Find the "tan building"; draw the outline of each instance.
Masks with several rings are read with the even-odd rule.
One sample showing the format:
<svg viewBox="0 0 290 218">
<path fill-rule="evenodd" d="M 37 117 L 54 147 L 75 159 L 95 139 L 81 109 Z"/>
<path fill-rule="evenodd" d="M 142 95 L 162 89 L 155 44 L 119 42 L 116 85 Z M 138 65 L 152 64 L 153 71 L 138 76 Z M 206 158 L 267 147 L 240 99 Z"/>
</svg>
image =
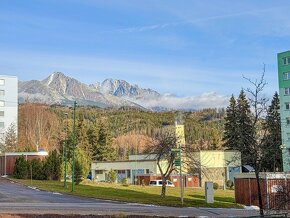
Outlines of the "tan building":
<svg viewBox="0 0 290 218">
<path fill-rule="evenodd" d="M 228 180 L 233 180 L 235 173 L 241 172 L 241 156 L 239 152 L 233 151 L 199 151 L 192 154 L 191 160 L 187 160 L 187 163 L 183 165 L 183 174 L 194 175 L 198 177 L 200 182 L 200 186 L 203 186 L 206 181 L 210 181 L 217 182 L 221 187 Z M 160 173 L 157 165 L 157 161 L 154 155 L 130 155 L 129 160 L 125 161 L 111 161 L 101 162 L 97 161 L 93 162 L 91 166 L 92 178 L 96 181 L 101 181 L 108 180 L 108 173 L 111 169 L 116 171 L 117 177 L 118 182 L 121 182 L 122 178 L 127 178 L 129 183 L 136 184 L 137 178 L 135 177 L 142 175 L 159 175 Z M 191 161 L 192 163 L 190 169 L 186 169 L 185 165 L 187 165 Z M 166 161 L 161 161 L 161 166 L 162 164 L 165 169 L 166 165 Z M 179 172 L 173 172 L 173 174 L 177 174 Z"/>
<path fill-rule="evenodd" d="M 194 173 L 199 175 L 200 177 L 201 186 L 204 186 L 204 183 L 208 181 L 216 182 L 222 187 L 227 180 L 234 181 L 234 175 L 241 172 L 241 156 L 240 152 L 236 151 L 225 151 L 213 150 L 204 151 L 194 152 L 193 155 L 194 164 L 196 167 L 192 165 L 190 172 Z"/>
</svg>

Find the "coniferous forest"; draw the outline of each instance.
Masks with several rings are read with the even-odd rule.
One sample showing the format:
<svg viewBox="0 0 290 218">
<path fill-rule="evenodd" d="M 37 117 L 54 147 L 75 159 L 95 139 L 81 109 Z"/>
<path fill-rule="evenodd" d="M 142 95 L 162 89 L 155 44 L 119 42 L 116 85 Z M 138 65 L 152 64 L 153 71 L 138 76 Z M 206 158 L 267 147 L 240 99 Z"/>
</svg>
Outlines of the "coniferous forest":
<svg viewBox="0 0 290 218">
<path fill-rule="evenodd" d="M 222 144 L 225 109 L 204 109 L 200 111 L 190 112 L 182 112 L 178 111 L 166 112 L 160 112 L 144 111 L 130 108 L 112 109 L 101 109 L 96 107 L 82 106 L 76 107 L 76 143 L 78 148 L 87 156 L 94 160 L 127 159 L 129 154 L 142 153 L 146 147 L 146 143 L 153 134 L 155 130 L 165 125 L 174 125 L 175 121 L 183 122 L 185 129 L 185 135 L 187 144 L 197 150 L 218 149 L 224 149 Z M 72 134 L 74 121 L 72 108 L 61 106 L 51 106 L 40 104 L 30 103 L 26 103 L 19 106 L 18 142 L 15 147 L 11 146 L 10 149 L 20 151 L 33 151 L 42 148 L 48 151 L 58 149 L 61 153 L 64 142 L 70 147 L 72 142 Z"/>
</svg>

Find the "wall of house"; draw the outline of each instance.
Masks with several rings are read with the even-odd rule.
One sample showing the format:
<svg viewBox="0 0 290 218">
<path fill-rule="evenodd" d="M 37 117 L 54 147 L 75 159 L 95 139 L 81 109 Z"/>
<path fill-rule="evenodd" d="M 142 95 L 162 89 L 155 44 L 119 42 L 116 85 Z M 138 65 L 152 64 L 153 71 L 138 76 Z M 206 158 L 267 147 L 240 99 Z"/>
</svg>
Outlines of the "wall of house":
<svg viewBox="0 0 290 218">
<path fill-rule="evenodd" d="M 126 177 L 130 183 L 134 183 L 134 175 L 148 173 L 152 173 L 156 174 L 157 172 L 157 168 L 156 161 L 154 160 L 148 161 L 150 160 L 146 161 L 125 161 L 103 162 L 93 162 L 91 167 L 92 177 L 95 181 L 97 181 L 108 180 L 108 176 L 107 178 L 108 173 L 111 169 L 116 170 L 119 175 L 119 180 L 121 180 L 121 177 Z"/>
<path fill-rule="evenodd" d="M 187 173 L 199 175 L 200 183 L 203 188 L 205 182 L 210 181 L 218 183 L 222 187 L 226 181 L 230 179 L 233 181 L 233 177 L 235 173 L 241 172 L 241 156 L 239 152 L 233 151 L 201 151 L 193 153 L 192 158 L 194 161 L 190 170 L 189 169 Z"/>
<path fill-rule="evenodd" d="M 285 172 L 290 172 L 290 156 L 289 152 L 290 146 L 290 138 L 289 121 L 287 121 L 290 117 L 290 110 L 286 108 L 286 104 L 290 103 L 290 93 L 285 93 L 285 89 L 286 89 L 290 88 L 290 81 L 288 78 L 284 78 L 284 74 L 290 72 L 290 64 L 284 64 L 282 59 L 290 57 L 290 51 L 286 51 L 288 52 L 283 52 L 278 54 L 277 56 L 278 60 L 278 72 L 279 90 L 280 108 L 281 126 L 282 144 L 283 170 Z"/>
<path fill-rule="evenodd" d="M 0 105 L 0 110 L 2 115 L 0 117 L 1 126 L 0 127 L 0 140 L 3 141 L 4 139 L 4 135 L 8 128 L 13 124 L 15 125 L 15 130 L 17 135 L 18 114 L 18 82 L 17 77 L 13 76 L 0 75 L 0 88 L 1 92 L 0 97 L 1 104 Z"/>
</svg>

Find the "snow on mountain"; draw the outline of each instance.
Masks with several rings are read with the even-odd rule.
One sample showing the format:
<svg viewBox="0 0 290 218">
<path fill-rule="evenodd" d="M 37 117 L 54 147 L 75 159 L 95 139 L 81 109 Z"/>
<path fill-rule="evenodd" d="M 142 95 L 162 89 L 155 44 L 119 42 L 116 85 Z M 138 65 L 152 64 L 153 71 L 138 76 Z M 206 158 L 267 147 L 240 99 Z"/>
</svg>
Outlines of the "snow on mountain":
<svg viewBox="0 0 290 218">
<path fill-rule="evenodd" d="M 93 84 L 89 85 L 82 83 L 75 79 L 67 76 L 60 72 L 55 72 L 42 81 L 32 80 L 31 81 L 19 82 L 19 101 L 23 102 L 27 100 L 35 102 L 40 102 L 50 104 L 72 104 L 73 101 L 78 101 L 78 104 L 87 105 L 93 105 L 104 108 L 111 107 L 134 107 L 159 111 L 170 110 L 189 110 L 213 107 L 211 108 L 227 107 L 229 97 L 227 96 L 220 95 L 214 92 L 205 93 L 199 96 L 179 97 L 172 94 L 166 94 L 162 95 L 151 89 L 147 89 L 141 88 L 137 85 L 133 85 L 123 80 L 107 79 L 102 82 L 97 82 Z"/>
<path fill-rule="evenodd" d="M 90 85 L 90 86 L 95 88 L 98 91 L 105 94 L 109 94 L 120 97 L 137 98 L 145 98 L 160 97 L 161 95 L 157 92 L 151 89 L 147 89 L 139 88 L 138 85 L 132 85 L 127 82 L 123 80 L 106 79 L 101 83 L 98 82 L 94 84 Z"/>
</svg>

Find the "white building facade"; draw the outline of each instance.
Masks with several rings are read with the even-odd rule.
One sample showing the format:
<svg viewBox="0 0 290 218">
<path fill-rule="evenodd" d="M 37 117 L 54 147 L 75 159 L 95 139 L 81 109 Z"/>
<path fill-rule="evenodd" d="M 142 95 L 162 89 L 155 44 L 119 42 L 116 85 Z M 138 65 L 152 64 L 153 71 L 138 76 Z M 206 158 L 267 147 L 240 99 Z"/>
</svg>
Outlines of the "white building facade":
<svg viewBox="0 0 290 218">
<path fill-rule="evenodd" d="M 18 117 L 18 81 L 17 77 L 14 76 L 0 75 L 0 138 L 1 142 L 3 142 L 5 135 L 6 131 L 13 125 L 15 126 L 15 130 L 17 135 Z"/>
</svg>

